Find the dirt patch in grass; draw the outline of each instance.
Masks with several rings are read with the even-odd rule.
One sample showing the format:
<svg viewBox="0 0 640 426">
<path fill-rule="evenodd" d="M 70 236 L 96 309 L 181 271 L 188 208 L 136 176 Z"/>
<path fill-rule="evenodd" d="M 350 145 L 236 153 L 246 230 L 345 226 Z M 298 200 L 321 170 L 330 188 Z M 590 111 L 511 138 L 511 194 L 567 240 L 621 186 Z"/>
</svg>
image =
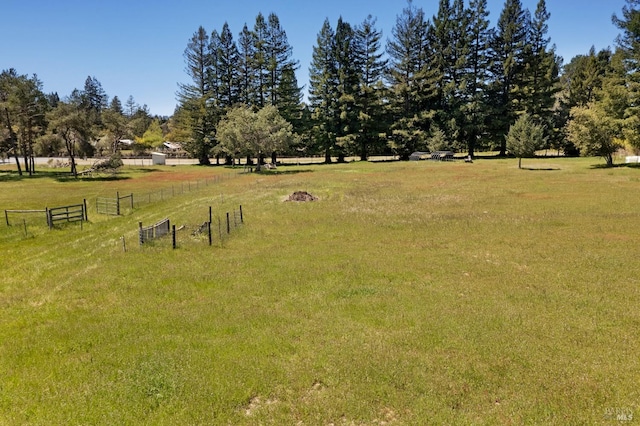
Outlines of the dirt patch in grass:
<svg viewBox="0 0 640 426">
<path fill-rule="evenodd" d="M 296 191 L 288 197 L 285 201 L 296 201 L 298 202 L 315 201 L 319 199 L 315 196 L 305 191 Z"/>
</svg>

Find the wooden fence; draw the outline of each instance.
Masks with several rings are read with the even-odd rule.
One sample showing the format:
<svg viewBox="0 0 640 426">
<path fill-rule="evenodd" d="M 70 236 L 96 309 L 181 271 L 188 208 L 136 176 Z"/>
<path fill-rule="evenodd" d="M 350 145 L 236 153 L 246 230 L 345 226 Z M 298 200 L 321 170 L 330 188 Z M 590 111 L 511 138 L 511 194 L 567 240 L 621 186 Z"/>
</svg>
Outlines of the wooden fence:
<svg viewBox="0 0 640 426">
<path fill-rule="evenodd" d="M 71 205 L 47 209 L 46 211 L 47 217 L 47 221 L 49 228 L 53 228 L 57 222 L 79 222 L 88 221 L 86 202 L 84 199 L 82 204 Z"/>
</svg>

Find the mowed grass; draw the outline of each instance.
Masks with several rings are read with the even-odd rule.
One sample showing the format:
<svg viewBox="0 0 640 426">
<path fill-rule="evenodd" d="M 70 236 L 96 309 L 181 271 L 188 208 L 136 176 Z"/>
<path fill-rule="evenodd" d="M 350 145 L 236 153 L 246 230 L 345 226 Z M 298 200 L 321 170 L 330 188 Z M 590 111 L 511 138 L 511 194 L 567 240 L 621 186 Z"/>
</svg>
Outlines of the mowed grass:
<svg viewBox="0 0 640 426">
<path fill-rule="evenodd" d="M 518 170 L 516 160 L 482 160 L 472 164 L 420 162 L 280 167 L 276 173 L 238 175 L 218 183 L 140 207 L 122 217 L 97 216 L 90 200 L 98 194 L 141 192 L 232 172 L 225 168 L 169 167 L 127 170 L 123 180 L 64 182 L 48 177 L 0 180 L 2 208 L 35 208 L 87 197 L 91 223 L 52 230 L 30 223 L 26 234 L 21 226 L 0 227 L 0 424 L 303 424 L 307 425 L 458 424 L 614 424 L 616 412 L 640 416 L 640 288 L 638 202 L 640 168 L 601 169 L 595 159 L 526 159 L 523 166 L 538 170 Z M 210 248 L 205 238 L 191 235 L 192 228 L 208 219 L 209 205 L 218 218 L 242 204 L 246 223 Z M 178 233 L 178 250 L 171 250 L 168 239 L 142 248 L 136 244 L 138 221 L 148 224 L 166 217 L 185 229 Z M 282 201 L 297 189 L 319 196 L 317 202 L 295 203 Z"/>
</svg>

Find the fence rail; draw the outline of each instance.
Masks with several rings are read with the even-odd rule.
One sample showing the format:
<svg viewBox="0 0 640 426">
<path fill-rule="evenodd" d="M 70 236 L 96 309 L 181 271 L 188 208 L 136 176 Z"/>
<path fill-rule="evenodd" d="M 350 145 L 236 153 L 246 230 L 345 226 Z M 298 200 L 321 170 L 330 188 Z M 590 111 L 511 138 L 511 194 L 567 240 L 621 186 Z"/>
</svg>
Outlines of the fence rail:
<svg viewBox="0 0 640 426">
<path fill-rule="evenodd" d="M 46 213 L 47 215 L 47 222 L 50 228 L 53 228 L 56 222 L 81 222 L 89 220 L 87 216 L 86 200 L 84 200 L 82 204 L 71 205 L 47 209 Z"/>
<path fill-rule="evenodd" d="M 141 246 L 145 243 L 161 237 L 170 233 L 170 220 L 167 218 L 153 225 L 147 227 L 143 227 L 142 222 L 139 222 L 139 242 Z"/>
</svg>

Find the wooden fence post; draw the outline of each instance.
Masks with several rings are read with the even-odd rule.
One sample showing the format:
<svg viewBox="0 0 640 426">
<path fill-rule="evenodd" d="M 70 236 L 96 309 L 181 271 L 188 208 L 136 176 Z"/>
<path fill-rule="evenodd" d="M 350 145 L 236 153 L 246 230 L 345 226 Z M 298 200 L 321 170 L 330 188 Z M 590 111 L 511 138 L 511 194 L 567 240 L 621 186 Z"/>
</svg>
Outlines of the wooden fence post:
<svg viewBox="0 0 640 426">
<path fill-rule="evenodd" d="M 87 204 L 87 203 L 86 199 L 83 199 L 83 206 L 84 220 L 88 222 Z"/>
<path fill-rule="evenodd" d="M 208 236 L 209 246 L 213 245 L 212 244 L 212 238 L 211 223 L 211 219 L 208 223 Z"/>
<path fill-rule="evenodd" d="M 226 214 L 227 230 L 227 234 L 230 234 L 230 215 L 228 211 Z"/>
<path fill-rule="evenodd" d="M 143 227 L 142 222 L 139 222 L 139 244 L 142 245 L 143 245 L 144 241 L 144 238 L 142 230 Z"/>
<path fill-rule="evenodd" d="M 173 249 L 176 249 L 176 226 L 174 225 L 172 225 L 172 243 Z"/>
<path fill-rule="evenodd" d="M 5 214 L 6 224 L 9 228 L 10 225 L 8 217 L 8 213 L 6 209 L 5 210 Z"/>
<path fill-rule="evenodd" d="M 116 192 L 116 215 L 119 216 L 120 214 L 120 199 L 119 192 Z"/>
<path fill-rule="evenodd" d="M 243 223 L 243 214 L 242 205 L 239 206 L 240 216 L 240 222 Z"/>
</svg>

